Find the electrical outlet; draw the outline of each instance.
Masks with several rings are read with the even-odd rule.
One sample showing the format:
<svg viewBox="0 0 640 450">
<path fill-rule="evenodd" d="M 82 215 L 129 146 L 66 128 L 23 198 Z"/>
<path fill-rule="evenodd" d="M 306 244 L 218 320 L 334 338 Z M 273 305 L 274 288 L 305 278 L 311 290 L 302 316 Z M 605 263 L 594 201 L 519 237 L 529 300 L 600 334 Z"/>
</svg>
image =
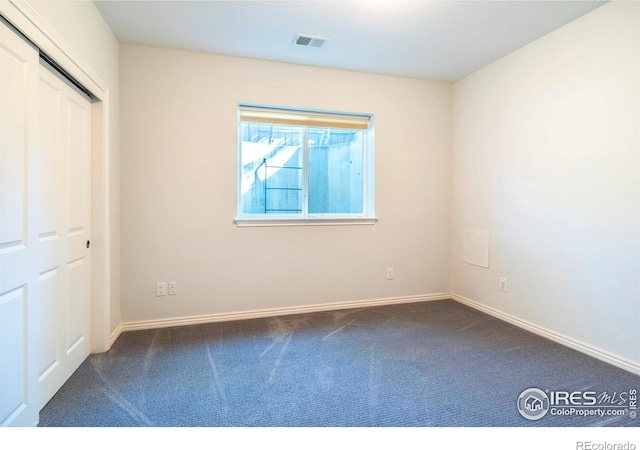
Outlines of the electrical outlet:
<svg viewBox="0 0 640 450">
<path fill-rule="evenodd" d="M 168 287 L 168 294 L 171 295 L 177 295 L 177 282 L 169 282 Z"/>
<path fill-rule="evenodd" d="M 499 289 L 502 291 L 507 291 L 507 279 L 505 278 L 500 278 L 499 281 Z"/>
<path fill-rule="evenodd" d="M 167 283 L 165 282 L 157 282 L 156 287 L 156 295 L 157 297 L 162 296 L 166 296 L 167 294 Z"/>
<path fill-rule="evenodd" d="M 393 280 L 394 278 L 394 269 L 392 268 L 387 268 L 386 271 L 386 279 L 389 280 Z"/>
</svg>

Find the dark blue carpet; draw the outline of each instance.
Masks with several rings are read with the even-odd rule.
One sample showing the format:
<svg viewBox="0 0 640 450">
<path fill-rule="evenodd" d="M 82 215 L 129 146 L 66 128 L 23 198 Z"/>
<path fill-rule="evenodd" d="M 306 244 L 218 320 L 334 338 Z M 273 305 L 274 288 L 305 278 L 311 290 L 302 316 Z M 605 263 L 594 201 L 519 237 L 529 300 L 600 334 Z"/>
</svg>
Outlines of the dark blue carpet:
<svg viewBox="0 0 640 450">
<path fill-rule="evenodd" d="M 640 426 L 640 420 L 626 416 L 604 417 L 546 416 L 536 422 L 522 418 L 516 407 L 518 396 L 527 388 L 574 391 L 625 392 L 640 388 L 640 377 L 525 331 L 450 300 L 367 308 L 123 333 L 108 353 L 91 355 L 40 413 L 40 427 L 139 427 L 158 426 L 189 427 L 507 427 L 541 426 L 545 427 Z"/>
</svg>

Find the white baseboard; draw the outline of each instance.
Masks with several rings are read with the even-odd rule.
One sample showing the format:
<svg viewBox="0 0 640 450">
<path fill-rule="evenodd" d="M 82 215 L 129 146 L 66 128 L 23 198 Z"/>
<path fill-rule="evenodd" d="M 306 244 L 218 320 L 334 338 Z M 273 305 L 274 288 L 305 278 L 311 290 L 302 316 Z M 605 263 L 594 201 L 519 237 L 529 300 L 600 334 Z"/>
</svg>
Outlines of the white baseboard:
<svg viewBox="0 0 640 450">
<path fill-rule="evenodd" d="M 290 307 L 268 309 L 229 313 L 223 313 L 153 320 L 137 321 L 123 323 L 112 335 L 112 340 L 116 332 L 118 336 L 121 332 L 128 331 L 161 328 L 209 323 L 269 317 L 325 311 L 376 306 L 450 299 L 450 295 L 446 293 L 433 294 L 354 301 Z"/>
<path fill-rule="evenodd" d="M 120 323 L 117 328 L 111 333 L 109 341 L 109 349 L 113 345 L 123 331 L 123 327 Z"/>
<path fill-rule="evenodd" d="M 588 355 L 605 362 L 640 376 L 640 364 L 568 337 L 559 333 L 555 332 L 508 314 L 482 304 L 457 294 L 452 293 L 450 296 L 451 299 L 521 328 Z"/>
<path fill-rule="evenodd" d="M 576 340 L 487 306 L 457 294 L 438 293 L 434 294 L 341 302 L 302 306 L 266 309 L 239 312 L 202 315 L 163 319 L 126 322 L 119 325 L 110 336 L 109 347 L 113 344 L 122 332 L 129 331 L 162 328 L 220 322 L 298 314 L 345 309 L 440 300 L 451 299 L 516 326 L 620 368 L 640 376 L 640 364 Z"/>
</svg>

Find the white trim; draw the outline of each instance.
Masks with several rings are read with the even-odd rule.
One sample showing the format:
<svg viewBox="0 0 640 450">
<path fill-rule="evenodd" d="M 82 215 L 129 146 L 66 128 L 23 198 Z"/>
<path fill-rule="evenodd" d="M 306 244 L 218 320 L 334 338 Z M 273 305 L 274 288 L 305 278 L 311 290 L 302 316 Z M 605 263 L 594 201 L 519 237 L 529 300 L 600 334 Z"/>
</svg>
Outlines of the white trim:
<svg viewBox="0 0 640 450">
<path fill-rule="evenodd" d="M 37 12 L 28 2 L 16 0 L 10 0 L 6 2 L 0 2 L 0 13 L 10 22 L 23 33 L 43 51 L 52 58 L 98 98 L 104 100 L 99 94 L 107 91 L 107 86 L 99 76 L 89 68 L 88 64 L 83 60 Z"/>
<path fill-rule="evenodd" d="M 634 362 L 531 323 L 477 302 L 457 294 L 438 293 L 432 294 L 353 301 L 301 306 L 215 314 L 182 317 L 165 319 L 149 320 L 126 322 L 122 324 L 112 333 L 110 342 L 111 346 L 122 332 L 182 326 L 259 318 L 326 311 L 419 302 L 443 300 L 450 299 L 533 333 L 632 373 L 640 375 L 640 364 Z"/>
<path fill-rule="evenodd" d="M 109 348 L 114 344 L 121 334 L 123 330 L 122 324 L 119 324 L 117 328 L 111 333 L 109 340 Z"/>
<path fill-rule="evenodd" d="M 66 71 L 101 101 L 102 115 L 100 122 L 91 125 L 98 125 L 102 134 L 99 145 L 92 141 L 92 176 L 99 173 L 100 177 L 93 177 L 92 184 L 92 233 L 91 240 L 95 245 L 92 249 L 92 295 L 91 304 L 92 310 L 91 331 L 91 352 L 101 352 L 109 349 L 110 309 L 111 295 L 110 250 L 111 246 L 110 221 L 110 134 L 109 112 L 111 103 L 109 87 L 36 11 L 28 2 L 16 0 L 0 1 L 0 14 Z M 96 205 L 98 198 L 102 204 Z M 96 110 L 94 103 L 92 115 Z"/>
<path fill-rule="evenodd" d="M 235 218 L 234 223 L 239 227 L 266 227 L 289 226 L 333 226 L 356 225 L 373 225 L 377 223 L 378 218 L 344 218 L 322 219 L 300 218 L 293 219 L 275 218 Z"/>
<path fill-rule="evenodd" d="M 451 299 L 516 326 L 548 339 L 610 364 L 635 374 L 640 375 L 640 364 L 616 355 L 593 346 L 576 340 L 559 333 L 550 330 L 487 306 L 480 303 L 457 294 L 452 293 L 450 296 Z"/>
<path fill-rule="evenodd" d="M 110 245 L 111 227 L 110 219 L 111 211 L 109 180 L 110 163 L 109 156 L 109 91 L 105 91 L 105 101 L 92 104 L 92 201 L 91 205 L 92 223 L 92 241 L 98 245 L 92 246 L 91 287 L 91 316 L 91 353 L 107 351 L 110 347 L 109 340 L 109 331 L 111 327 L 111 249 Z"/>
<path fill-rule="evenodd" d="M 203 315 L 164 319 L 125 322 L 116 331 L 120 332 L 171 327 L 220 322 L 298 314 L 345 309 L 420 302 L 450 299 L 450 295 L 446 293 L 433 294 L 365 300 L 332 303 L 258 310 L 240 312 Z"/>
</svg>

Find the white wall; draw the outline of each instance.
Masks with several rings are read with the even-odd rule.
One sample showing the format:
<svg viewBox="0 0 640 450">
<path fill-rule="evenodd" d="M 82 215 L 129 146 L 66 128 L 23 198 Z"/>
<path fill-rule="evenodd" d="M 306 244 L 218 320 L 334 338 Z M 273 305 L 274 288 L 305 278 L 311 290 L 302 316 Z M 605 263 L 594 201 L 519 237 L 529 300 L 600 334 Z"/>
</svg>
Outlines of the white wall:
<svg viewBox="0 0 640 450">
<path fill-rule="evenodd" d="M 88 1 L 30 1 L 29 3 L 40 17 L 47 22 L 64 42 L 69 45 L 108 86 L 110 93 L 111 108 L 109 112 L 110 132 L 109 147 L 110 163 L 110 188 L 109 199 L 111 255 L 111 284 L 110 288 L 111 300 L 110 328 L 112 332 L 120 325 L 120 187 L 119 134 L 119 43 L 93 3 Z"/>
<path fill-rule="evenodd" d="M 122 239 L 123 322 L 350 301 L 448 292 L 450 149 L 450 88 L 448 84 L 146 47 L 122 45 L 121 49 Z M 372 113 L 376 122 L 376 225 L 254 228 L 237 228 L 233 221 L 236 209 L 237 151 L 237 104 L 241 102 Z M 178 281 L 179 295 L 155 298 L 156 281 Z M 385 267 L 395 267 L 395 281 L 385 280 Z"/>
<path fill-rule="evenodd" d="M 623 2 L 606 5 L 456 83 L 453 90 L 452 221 L 451 289 L 454 293 L 630 361 L 640 364 L 640 158 L 640 4 Z M 462 263 L 462 233 L 465 228 L 491 230 L 491 267 L 487 269 Z M 498 291 L 499 276 L 508 278 L 508 293 Z"/>
</svg>

